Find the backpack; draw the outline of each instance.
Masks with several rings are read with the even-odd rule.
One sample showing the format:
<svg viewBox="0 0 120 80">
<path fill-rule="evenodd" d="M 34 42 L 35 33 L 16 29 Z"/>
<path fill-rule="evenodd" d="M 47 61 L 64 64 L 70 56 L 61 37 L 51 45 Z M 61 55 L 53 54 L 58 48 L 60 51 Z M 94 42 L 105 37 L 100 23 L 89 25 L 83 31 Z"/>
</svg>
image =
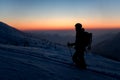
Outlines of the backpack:
<svg viewBox="0 0 120 80">
<path fill-rule="evenodd" d="M 83 38 L 85 47 L 86 46 L 87 46 L 91 45 L 92 41 L 92 33 L 84 32 L 84 37 Z"/>
</svg>

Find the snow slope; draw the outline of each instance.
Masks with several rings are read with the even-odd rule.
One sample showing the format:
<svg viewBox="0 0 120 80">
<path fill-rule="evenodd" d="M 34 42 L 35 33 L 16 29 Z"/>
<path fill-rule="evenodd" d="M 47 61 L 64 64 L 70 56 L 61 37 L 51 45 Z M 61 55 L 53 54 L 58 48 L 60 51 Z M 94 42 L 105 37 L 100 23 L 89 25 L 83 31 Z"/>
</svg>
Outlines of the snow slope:
<svg viewBox="0 0 120 80">
<path fill-rule="evenodd" d="M 70 55 L 67 49 L 67 48 L 63 47 L 65 48 L 58 50 L 53 50 L 41 48 L 29 47 L 22 47 L 18 46 L 2 45 L 1 43 L 0 48 L 0 80 L 119 80 L 120 78 L 120 63 L 110 60 L 106 59 L 102 57 L 90 54 L 86 54 L 86 58 L 88 67 L 88 70 L 81 70 L 72 65 L 72 63 Z"/>
<path fill-rule="evenodd" d="M 2 22 L 0 22 L 0 43 L 7 44 L 14 44 L 14 45 L 18 43 L 23 43 L 24 35 L 22 32 L 6 24 Z"/>
<path fill-rule="evenodd" d="M 2 22 L 0 22 L 0 80 L 119 80 L 120 78 L 120 62 L 113 61 L 96 55 L 90 54 L 86 54 L 85 59 L 86 57 L 86 62 L 88 66 L 88 70 L 81 70 L 75 67 L 72 62 L 71 57 L 71 53 L 70 55 L 69 50 L 67 47 L 56 44 L 44 39 L 36 39 L 32 37 L 28 36 L 22 32 L 18 30 L 13 28 Z M 73 52 L 75 51 L 71 50 L 73 54 Z"/>
</svg>

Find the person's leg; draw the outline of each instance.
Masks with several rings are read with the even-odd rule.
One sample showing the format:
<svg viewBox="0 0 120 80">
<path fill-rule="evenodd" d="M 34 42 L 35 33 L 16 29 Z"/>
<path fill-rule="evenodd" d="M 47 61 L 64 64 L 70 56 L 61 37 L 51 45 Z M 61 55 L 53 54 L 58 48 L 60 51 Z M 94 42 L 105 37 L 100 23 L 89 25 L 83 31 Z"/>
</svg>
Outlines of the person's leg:
<svg viewBox="0 0 120 80">
<path fill-rule="evenodd" d="M 76 51 L 72 57 L 72 59 L 76 66 L 82 69 L 86 69 L 86 65 L 84 57 L 84 50 L 83 49 L 79 50 L 81 49 L 77 50 Z"/>
<path fill-rule="evenodd" d="M 78 56 L 78 54 L 79 53 L 75 52 L 72 57 L 73 62 L 76 64 L 77 61 L 78 63 L 78 58 L 77 60 Z"/>
<path fill-rule="evenodd" d="M 86 69 L 86 65 L 84 57 L 84 49 L 82 50 L 80 50 L 80 52 L 78 56 L 79 58 L 79 67 L 83 69 Z"/>
<path fill-rule="evenodd" d="M 79 51 L 77 49 L 76 51 L 72 57 L 72 59 L 75 65 L 78 67 L 82 64 L 80 64 L 79 55 Z"/>
</svg>

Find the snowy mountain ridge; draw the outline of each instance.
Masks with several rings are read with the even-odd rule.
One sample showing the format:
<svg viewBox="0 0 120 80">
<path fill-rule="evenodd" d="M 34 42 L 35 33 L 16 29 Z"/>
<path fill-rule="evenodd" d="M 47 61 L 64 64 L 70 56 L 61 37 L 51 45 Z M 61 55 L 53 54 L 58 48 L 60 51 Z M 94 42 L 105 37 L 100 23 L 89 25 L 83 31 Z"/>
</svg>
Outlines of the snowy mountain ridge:
<svg viewBox="0 0 120 80">
<path fill-rule="evenodd" d="M 17 44 L 18 42 L 18 41 L 22 43 L 24 38 L 24 36 L 22 32 L 6 24 L 2 22 L 0 22 L 0 43 L 7 44 Z"/>
<path fill-rule="evenodd" d="M 87 70 L 83 70 L 79 69 L 74 66 L 71 58 L 71 54 L 69 52 L 69 48 L 68 50 L 67 46 L 63 46 L 55 44 L 52 43 L 47 40 L 37 39 L 33 38 L 29 36 L 23 35 L 25 34 L 18 31 L 20 30 L 12 29 L 7 25 L 2 23 L 2 25 L 0 25 L 1 29 L 0 33 L 0 64 L 1 64 L 0 69 L 0 80 L 120 80 L 120 62 L 115 61 L 104 58 L 100 56 L 88 53 L 85 55 L 85 59 L 87 64 Z M 15 42 L 13 41 L 18 41 L 18 45 L 15 45 L 10 42 Z M 10 33 L 9 34 L 4 31 L 5 30 L 10 31 L 14 31 Z M 14 38 L 14 32 L 19 34 L 15 34 L 17 36 L 17 40 L 15 36 Z M 21 40 L 25 41 L 26 39 L 26 46 Z M 71 49 L 71 52 L 74 53 L 74 51 L 75 50 Z M 1 42 L 5 40 L 6 40 L 7 43 Z M 1 37 L 2 36 L 3 36 L 6 35 L 6 37 Z M 4 35 L 1 34 L 2 33 L 4 33 Z"/>
</svg>

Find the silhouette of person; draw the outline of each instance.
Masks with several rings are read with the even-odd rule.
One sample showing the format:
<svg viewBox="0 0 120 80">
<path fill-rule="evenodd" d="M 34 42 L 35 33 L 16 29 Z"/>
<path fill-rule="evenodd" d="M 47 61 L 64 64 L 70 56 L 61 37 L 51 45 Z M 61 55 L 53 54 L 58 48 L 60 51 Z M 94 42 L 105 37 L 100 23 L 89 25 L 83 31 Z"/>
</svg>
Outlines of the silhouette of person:
<svg viewBox="0 0 120 80">
<path fill-rule="evenodd" d="M 76 36 L 76 38 L 75 43 L 68 43 L 68 46 L 72 46 L 70 47 L 74 46 L 75 50 L 75 52 L 72 57 L 72 59 L 76 66 L 82 69 L 86 69 L 86 65 L 84 57 L 84 54 L 86 47 L 85 43 L 86 45 L 84 38 L 84 34 L 86 33 L 84 29 L 83 27 L 82 29 L 82 24 L 79 23 L 75 24 Z"/>
</svg>

